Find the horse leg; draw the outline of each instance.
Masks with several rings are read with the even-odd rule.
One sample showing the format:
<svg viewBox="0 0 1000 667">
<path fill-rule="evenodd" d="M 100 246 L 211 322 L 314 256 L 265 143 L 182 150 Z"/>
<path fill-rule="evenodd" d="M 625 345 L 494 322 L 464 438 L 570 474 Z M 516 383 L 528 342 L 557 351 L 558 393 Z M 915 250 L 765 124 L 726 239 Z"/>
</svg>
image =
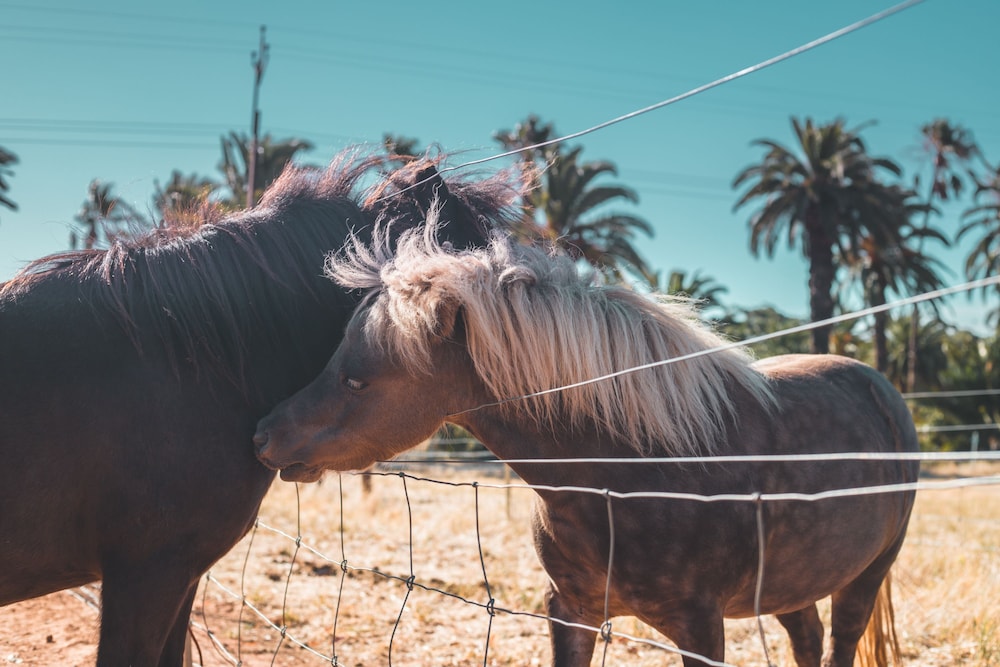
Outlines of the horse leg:
<svg viewBox="0 0 1000 667">
<path fill-rule="evenodd" d="M 186 648 L 186 644 L 189 632 L 191 611 L 198 588 L 196 579 L 191 585 L 188 594 L 181 607 L 174 625 L 169 634 L 160 657 L 159 667 L 173 667 L 183 664 Z"/>
<path fill-rule="evenodd" d="M 574 610 L 565 605 L 556 588 L 550 582 L 546 595 L 546 606 L 548 615 L 553 667 L 589 667 L 595 647 L 596 634 L 592 631 L 566 625 L 550 619 L 558 619 L 569 622 L 591 625 Z"/>
<path fill-rule="evenodd" d="M 723 613 L 719 607 L 704 600 L 689 600 L 677 602 L 676 609 L 684 609 L 681 616 L 674 611 L 668 619 L 642 618 L 671 640 L 677 647 L 683 651 L 682 660 L 684 667 L 702 667 L 707 664 L 702 658 L 717 662 L 723 662 L 725 655 L 725 634 Z"/>
<path fill-rule="evenodd" d="M 184 637 L 179 617 L 185 618 L 185 629 L 197 579 L 192 579 L 186 568 L 182 571 L 174 564 L 152 561 L 139 566 L 127 566 L 105 567 L 102 588 L 102 608 L 97 667 L 110 667 L 122 665 L 159 665 L 163 667 L 178 667 L 182 666 Z"/>
<path fill-rule="evenodd" d="M 853 667 L 858 644 L 868 625 L 883 581 L 888 573 L 896 554 L 895 550 L 876 561 L 857 578 L 831 596 L 831 641 L 822 663 L 823 667 Z"/>
<path fill-rule="evenodd" d="M 819 667 L 822 659 L 824 628 L 819 616 L 817 606 L 813 604 L 798 611 L 776 615 L 777 619 L 786 630 L 792 646 L 795 662 L 798 667 Z"/>
<path fill-rule="evenodd" d="M 721 613 L 706 613 L 695 616 L 688 615 L 687 626 L 689 631 L 686 636 L 678 633 L 676 629 L 672 629 L 672 635 L 668 635 L 680 649 L 716 662 L 723 662 L 725 655 L 725 639 L 723 617 Z M 697 657 L 684 655 L 681 662 L 686 667 L 703 667 L 707 663 Z"/>
</svg>

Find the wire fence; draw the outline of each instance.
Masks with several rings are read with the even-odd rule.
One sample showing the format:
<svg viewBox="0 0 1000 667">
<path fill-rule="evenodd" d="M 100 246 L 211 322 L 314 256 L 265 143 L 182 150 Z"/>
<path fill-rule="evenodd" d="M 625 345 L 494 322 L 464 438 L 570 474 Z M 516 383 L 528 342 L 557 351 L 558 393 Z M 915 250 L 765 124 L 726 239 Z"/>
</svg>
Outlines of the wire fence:
<svg viewBox="0 0 1000 667">
<path fill-rule="evenodd" d="M 546 577 L 534 559 L 528 522 L 531 495 L 547 488 L 503 481 L 498 464 L 472 468 L 464 461 L 395 461 L 403 469 L 332 476 L 315 485 L 276 484 L 250 534 L 204 578 L 192 621 L 196 665 L 282 665 L 547 664 L 549 621 L 540 594 Z M 897 617 L 909 640 L 908 664 L 995 664 L 1000 637 L 995 611 L 1000 585 L 1000 458 L 987 453 L 955 453 L 876 457 L 875 461 L 919 459 L 926 468 L 917 484 L 918 500 L 906 544 L 895 569 Z M 593 664 L 659 665 L 679 652 L 669 641 L 629 617 L 586 628 L 597 637 L 598 651 Z M 706 664 L 752 665 L 791 661 L 782 630 L 771 618 L 727 622 L 727 661 Z M 831 494 L 727 495 L 727 502 L 823 502 L 846 495 L 892 492 L 884 488 L 834 490 Z M 977 631 L 950 646 L 932 631 L 978 606 Z M 96 624 L 99 607 L 99 586 L 89 586 L 69 592 L 91 610 Z M 722 497 L 662 494 L 665 501 L 721 502 Z M 601 489 L 561 488 L 559 493 L 615 497 Z M 955 571 L 977 562 L 975 573 L 965 583 Z M 833 466 L 848 458 L 868 459 L 865 453 L 826 457 Z M 511 490 L 515 499 L 513 516 L 502 508 Z M 365 478 L 375 483 L 371 496 L 361 490 Z M 943 597 L 935 586 L 956 589 L 952 598 Z M 802 463 L 804 457 L 764 457 Z"/>
<path fill-rule="evenodd" d="M 601 626 L 582 626 L 545 615 L 534 606 L 527 609 L 504 604 L 493 593 L 498 588 L 496 577 L 491 576 L 483 536 L 493 521 L 508 521 L 495 511 L 484 514 L 480 506 L 483 492 L 514 490 L 517 494 L 537 492 L 597 495 L 607 499 L 611 545 L 608 575 L 614 574 L 614 520 L 610 499 L 653 498 L 674 501 L 755 503 L 758 507 L 777 502 L 822 502 L 837 498 L 911 491 L 930 492 L 1000 486 L 1000 457 L 984 453 L 976 457 L 964 455 L 879 456 L 875 460 L 921 460 L 931 463 L 984 463 L 992 465 L 992 474 L 934 479 L 924 476 L 916 483 L 833 490 L 818 493 L 734 494 L 703 495 L 671 492 L 616 493 L 603 489 L 543 486 L 497 481 L 495 475 L 486 477 L 486 481 L 446 479 L 452 474 L 432 477 L 399 470 L 361 473 L 388 483 L 394 478 L 400 481 L 405 516 L 401 557 L 397 554 L 395 571 L 378 562 L 365 564 L 353 558 L 350 522 L 344 522 L 345 507 L 344 479 L 351 475 L 337 477 L 336 489 L 325 489 L 323 496 L 336 520 L 335 539 L 320 547 L 301 527 L 300 490 L 295 486 L 296 512 L 284 520 L 295 525 L 291 531 L 262 516 L 247 540 L 238 585 L 227 585 L 217 574 L 207 574 L 195 627 L 209 639 L 217 656 L 232 665 L 247 664 L 238 630 L 248 623 L 243 614 L 252 615 L 254 624 L 270 631 L 274 639 L 272 652 L 253 655 L 272 664 L 280 664 L 293 645 L 300 661 L 289 664 L 361 664 L 338 649 L 349 633 L 338 635 L 346 582 L 366 576 L 395 584 L 401 596 L 389 630 L 383 640 L 383 656 L 388 664 L 414 664 L 399 644 L 403 624 L 409 622 L 407 606 L 413 591 L 433 594 L 467 606 L 473 613 L 461 615 L 462 656 L 477 653 L 477 659 L 459 664 L 509 664 L 502 655 L 491 661 L 496 619 L 522 618 L 536 621 L 533 632 L 544 637 L 547 622 L 586 628 L 598 637 L 598 664 L 632 664 L 609 660 L 609 646 L 626 644 L 663 654 L 685 654 L 663 637 L 620 630 L 609 616 Z M 415 502 L 411 492 L 415 484 L 432 487 L 427 493 L 439 494 L 442 487 L 469 491 L 468 506 L 473 515 L 470 559 L 481 574 L 472 594 L 434 576 L 417 575 L 429 565 L 417 562 L 418 544 L 414 537 Z M 289 592 L 294 576 L 302 576 L 300 554 L 305 554 L 336 578 L 335 583 L 325 586 L 333 597 L 332 618 L 327 617 L 324 646 L 316 643 L 314 636 L 298 636 L 288 619 L 302 617 L 289 607 Z M 248 594 L 246 582 L 254 546 L 264 533 L 283 542 L 285 555 L 280 576 L 272 570 L 269 579 L 279 584 L 280 609 L 268 615 Z M 209 591 L 223 595 L 238 608 L 236 640 L 226 641 L 209 609 Z M 970 547 L 958 542 L 936 540 L 929 536 L 912 540 L 912 547 L 931 549 Z M 997 541 L 977 545 L 965 553 L 979 553 L 981 557 L 999 560 Z M 780 640 L 765 638 L 762 629 L 758 645 L 764 655 L 780 646 Z M 960 517 L 927 514 L 920 521 L 947 522 L 963 521 Z M 970 518 L 970 522 L 987 524 L 987 531 L 1000 524 L 1000 514 L 990 518 Z M 758 530 L 765 531 L 764 512 L 757 512 Z M 762 457 L 771 460 L 779 458 L 801 463 L 804 457 Z M 709 665 L 740 664 L 703 659 Z M 758 590 L 764 585 L 767 573 L 760 572 Z M 409 462 L 410 468 L 430 465 L 425 462 Z M 845 457 L 828 457 L 831 462 L 841 462 Z M 448 664 L 448 655 L 440 655 L 441 664 Z M 861 453 L 854 458 L 865 460 L 869 455 Z M 433 517 L 422 515 L 422 521 L 433 521 Z M 381 620 L 373 617 L 370 622 L 378 626 Z M 303 661 L 306 655 L 314 662 Z"/>
</svg>

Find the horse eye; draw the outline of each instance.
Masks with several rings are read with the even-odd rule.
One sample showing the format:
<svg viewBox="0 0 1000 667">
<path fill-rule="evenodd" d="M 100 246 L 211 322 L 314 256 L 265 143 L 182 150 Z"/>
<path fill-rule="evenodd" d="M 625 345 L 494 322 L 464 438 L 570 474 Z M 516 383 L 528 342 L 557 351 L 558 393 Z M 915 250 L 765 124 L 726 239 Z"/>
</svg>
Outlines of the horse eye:
<svg viewBox="0 0 1000 667">
<path fill-rule="evenodd" d="M 346 387 L 352 391 L 360 391 L 364 389 L 368 386 L 366 382 L 350 377 L 345 377 L 343 382 Z"/>
</svg>

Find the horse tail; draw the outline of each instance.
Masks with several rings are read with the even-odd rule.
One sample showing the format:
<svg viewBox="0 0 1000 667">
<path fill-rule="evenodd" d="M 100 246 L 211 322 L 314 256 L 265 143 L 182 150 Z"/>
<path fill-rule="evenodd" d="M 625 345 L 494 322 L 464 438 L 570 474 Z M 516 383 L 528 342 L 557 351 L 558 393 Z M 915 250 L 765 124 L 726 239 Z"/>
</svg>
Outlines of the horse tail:
<svg viewBox="0 0 1000 667">
<path fill-rule="evenodd" d="M 857 654 L 857 664 L 861 667 L 887 667 L 901 664 L 899 640 L 895 630 L 894 618 L 894 610 L 891 597 L 891 570 L 883 580 L 877 595 L 872 613 L 865 632 L 858 645 Z"/>
</svg>

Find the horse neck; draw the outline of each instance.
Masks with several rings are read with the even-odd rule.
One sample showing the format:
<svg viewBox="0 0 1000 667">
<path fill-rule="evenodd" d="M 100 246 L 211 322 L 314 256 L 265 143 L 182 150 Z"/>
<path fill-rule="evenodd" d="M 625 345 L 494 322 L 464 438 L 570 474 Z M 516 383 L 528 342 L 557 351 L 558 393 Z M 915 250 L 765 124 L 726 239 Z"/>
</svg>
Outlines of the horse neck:
<svg viewBox="0 0 1000 667">
<path fill-rule="evenodd" d="M 266 411 L 317 375 L 333 351 L 355 300 L 320 275 L 325 249 L 339 247 L 339 226 L 322 220 L 305 229 L 315 229 L 305 242 L 290 244 L 283 250 L 274 243 L 247 249 L 239 232 L 229 233 L 224 226 L 211 232 L 211 254 L 197 245 L 191 252 L 199 261 L 184 262 L 183 243 L 172 253 L 168 251 L 144 261 L 119 288 L 121 306 L 135 326 L 128 326 L 130 336 L 144 354 L 157 354 L 159 349 L 178 373 L 193 372 L 200 382 L 209 382 L 224 394 L 235 388 L 256 408 Z M 149 296 L 134 287 L 148 283 L 162 286 Z M 274 261 L 260 256 L 278 249 Z M 260 226 L 260 233 L 268 232 L 268 226 Z"/>
<path fill-rule="evenodd" d="M 548 485 L 580 485 L 601 487 L 606 486 L 610 467 L 621 471 L 628 466 L 603 466 L 591 463 L 531 463 L 530 459 L 580 459 L 618 457 L 634 457 L 635 453 L 632 449 L 610 441 L 592 427 L 575 432 L 556 433 L 546 427 L 498 416 L 494 407 L 466 413 L 459 423 L 483 443 L 485 447 L 502 460 L 511 461 L 508 465 L 523 480 L 529 484 Z"/>
<path fill-rule="evenodd" d="M 248 336 L 244 358 L 244 366 L 248 388 L 256 393 L 250 397 L 261 402 L 262 408 L 269 409 L 317 376 L 335 350 L 356 301 L 324 279 L 326 284 L 317 284 L 317 291 L 311 294 L 303 292 L 288 295 L 289 303 L 295 305 L 282 320 L 264 333 Z"/>
</svg>

